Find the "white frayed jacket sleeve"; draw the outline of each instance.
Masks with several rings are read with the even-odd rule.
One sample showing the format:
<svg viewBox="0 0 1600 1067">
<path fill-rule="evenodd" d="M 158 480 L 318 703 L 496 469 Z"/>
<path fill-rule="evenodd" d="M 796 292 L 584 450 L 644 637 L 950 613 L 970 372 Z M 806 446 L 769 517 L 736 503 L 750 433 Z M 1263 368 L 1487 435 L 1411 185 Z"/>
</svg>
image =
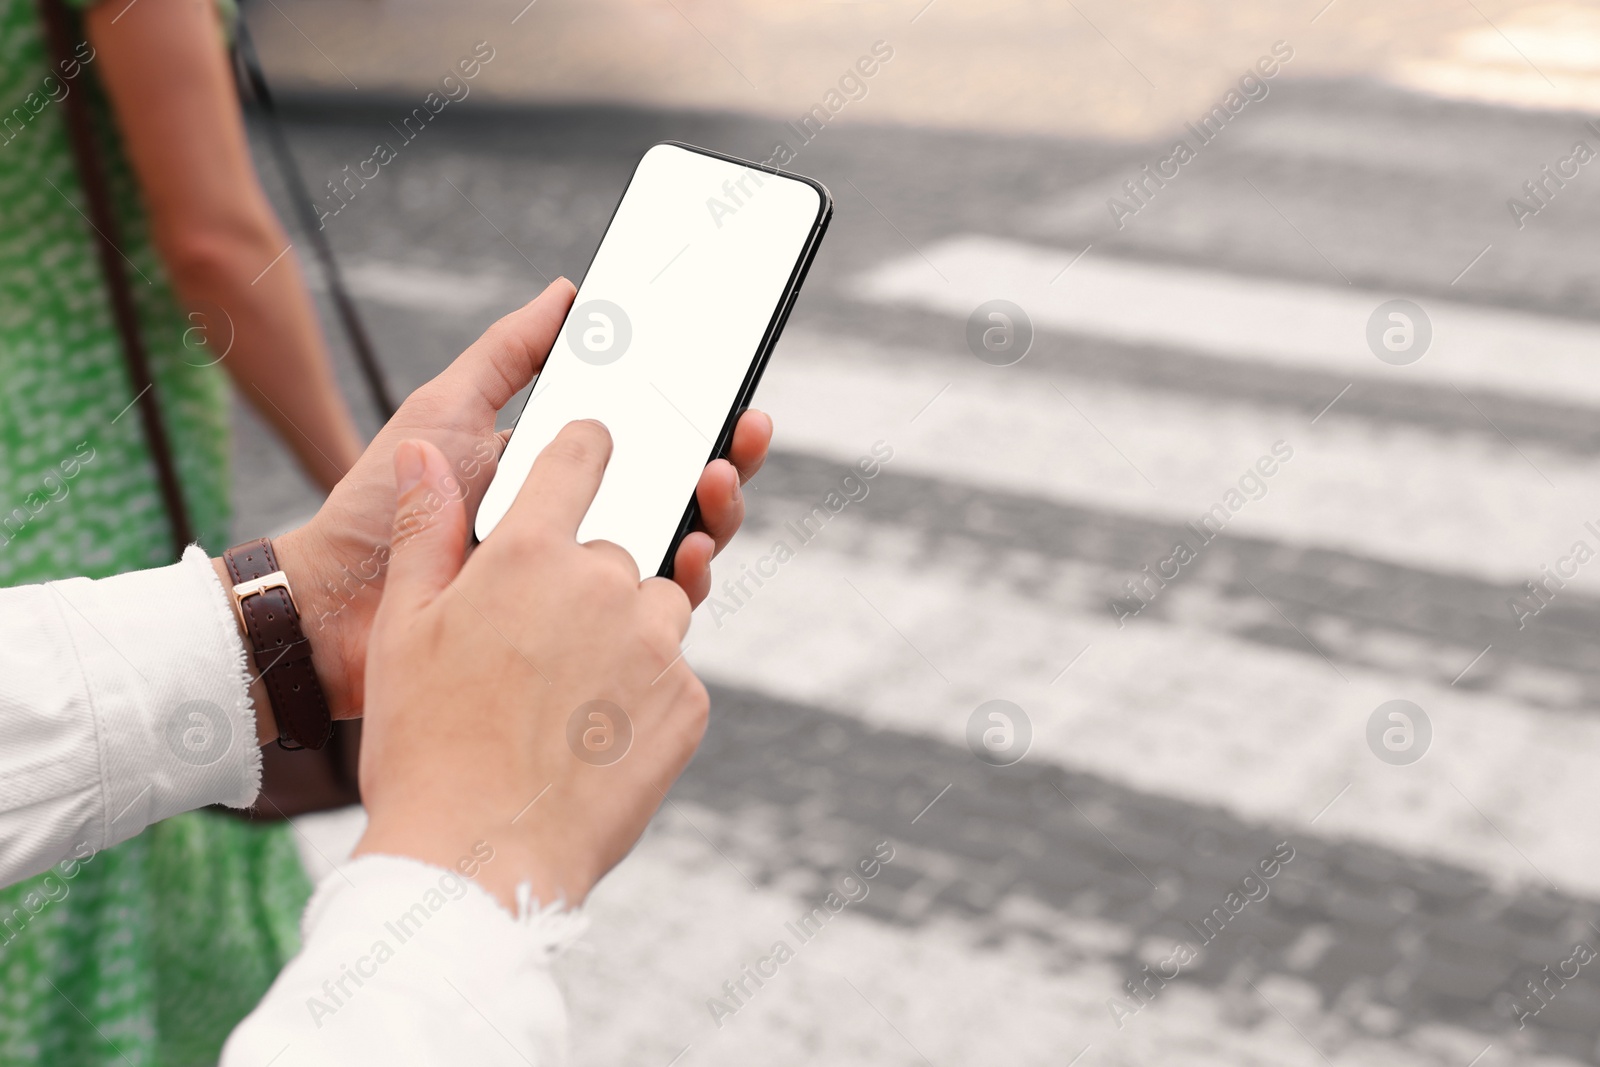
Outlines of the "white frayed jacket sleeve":
<svg viewBox="0 0 1600 1067">
<path fill-rule="evenodd" d="M 0 928 L 22 936 L 32 907 L 46 908 L 96 852 L 126 840 L 162 818 L 213 804 L 247 808 L 259 793 L 261 766 L 245 656 L 227 595 L 203 551 L 192 546 L 177 565 L 98 580 L 78 579 L 0 590 L 0 885 L 55 869 L 41 892 L 28 894 L 15 914 L 0 914 Z M 365 857 L 341 866 L 320 885 L 303 920 L 303 948 L 226 1046 L 222 1067 L 306 1067 L 339 1064 L 529 1064 L 548 1067 L 564 1062 L 565 1008 L 549 969 L 551 959 L 582 931 L 582 915 L 523 902 L 515 917 L 467 877 L 401 857 Z"/>
<path fill-rule="evenodd" d="M 245 660 L 226 596 L 205 553 L 192 547 L 179 564 L 100 580 L 75 579 L 0 590 L 0 883 L 10 884 L 63 863 L 74 864 L 166 817 L 213 803 L 246 808 L 258 794 L 261 764 Z"/>
<path fill-rule="evenodd" d="M 523 898 L 514 917 L 474 881 L 412 860 L 365 855 L 341 867 L 319 884 L 303 920 L 304 949 L 285 969 L 256 1010 L 230 1035 L 220 1067 L 339 1067 L 367 1063 L 398 1067 L 469 1064 L 475 1067 L 557 1067 L 565 1062 L 566 1025 L 564 1000 L 550 970 L 550 962 L 583 931 L 582 913 L 539 907 Z"/>
</svg>

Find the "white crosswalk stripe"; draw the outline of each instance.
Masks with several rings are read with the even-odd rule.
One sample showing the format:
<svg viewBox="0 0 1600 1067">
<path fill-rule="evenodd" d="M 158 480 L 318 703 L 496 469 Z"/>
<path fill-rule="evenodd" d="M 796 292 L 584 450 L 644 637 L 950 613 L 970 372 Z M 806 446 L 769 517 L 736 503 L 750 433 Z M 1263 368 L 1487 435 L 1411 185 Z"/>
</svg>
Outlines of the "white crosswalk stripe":
<svg viewBox="0 0 1600 1067">
<path fill-rule="evenodd" d="M 1369 427 L 1266 408 L 1243 399 L 1230 403 L 987 366 L 969 357 L 910 351 L 888 363 L 871 343 L 798 331 L 786 339 L 764 378 L 760 403 L 777 418 L 783 444 L 851 463 L 876 439 L 890 442 L 902 469 L 1170 521 L 1176 530 L 1211 509 L 1280 440 L 1294 452 L 1264 484 L 1266 495 L 1239 508 L 1228 529 L 1305 545 L 1317 545 L 1515 584 L 1534 579 L 1581 537 L 1600 544 L 1582 525 L 1600 517 L 1583 491 L 1600 481 L 1600 463 L 1531 444 L 1520 454 L 1496 440 L 1398 425 L 1376 435 Z M 1600 589 L 1600 567 L 1573 579 L 1579 588 Z"/>
<path fill-rule="evenodd" d="M 846 292 L 863 299 L 914 306 L 965 320 L 982 302 L 1000 297 L 1019 303 L 1036 326 L 1125 342 L 1162 345 L 1270 367 L 1314 368 L 1355 378 L 1477 388 L 1571 403 L 1600 404 L 1600 376 L 1593 375 L 1594 353 L 1600 349 L 1600 325 L 1429 298 L 1417 300 L 1432 323 L 1432 342 L 1426 354 L 1407 367 L 1380 362 L 1366 342 L 1368 320 L 1381 304 L 1408 294 L 1322 286 L 1111 258 L 1091 252 L 1074 263 L 1081 249 L 1043 247 L 992 237 L 969 235 L 952 238 L 882 265 L 847 283 Z"/>
</svg>

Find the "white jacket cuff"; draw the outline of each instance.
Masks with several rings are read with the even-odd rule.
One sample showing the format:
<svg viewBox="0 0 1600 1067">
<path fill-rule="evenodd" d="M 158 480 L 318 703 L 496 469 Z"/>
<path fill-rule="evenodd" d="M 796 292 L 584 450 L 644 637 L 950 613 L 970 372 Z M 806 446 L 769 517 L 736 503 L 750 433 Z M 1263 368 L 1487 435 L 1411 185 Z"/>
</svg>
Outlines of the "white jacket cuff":
<svg viewBox="0 0 1600 1067">
<path fill-rule="evenodd" d="M 221 1067 L 319 1067 L 354 1063 L 514 1065 L 554 1066 L 564 1062 L 566 1034 L 564 1003 L 548 967 L 553 958 L 580 935 L 587 922 L 581 914 L 555 906 L 538 908 L 525 898 L 515 917 L 468 876 L 400 857 L 364 856 L 342 866 L 320 884 L 304 915 L 302 951 L 285 969 L 262 1002 L 228 1040 Z M 460 867 L 465 871 L 492 860 L 493 850 L 482 844 Z"/>
<path fill-rule="evenodd" d="M 102 752 L 106 794 L 106 844 L 114 844 L 167 817 L 215 803 L 247 808 L 259 792 L 261 762 L 244 649 L 224 590 L 205 552 L 192 545 L 178 564 L 96 582 L 80 578 L 53 584 L 88 680 Z"/>
</svg>

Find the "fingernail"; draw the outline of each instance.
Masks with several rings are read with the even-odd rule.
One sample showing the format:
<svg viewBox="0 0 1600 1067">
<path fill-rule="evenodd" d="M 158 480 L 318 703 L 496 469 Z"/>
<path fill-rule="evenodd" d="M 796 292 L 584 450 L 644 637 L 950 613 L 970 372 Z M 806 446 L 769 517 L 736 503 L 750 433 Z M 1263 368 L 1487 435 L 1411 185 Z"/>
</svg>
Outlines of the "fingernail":
<svg viewBox="0 0 1600 1067">
<path fill-rule="evenodd" d="M 742 488 L 736 478 L 736 481 L 733 490 L 732 499 L 735 504 L 742 502 L 743 497 Z"/>
<path fill-rule="evenodd" d="M 420 483 L 425 472 L 425 460 L 419 445 L 412 441 L 402 441 L 396 449 L 395 460 L 397 494 L 404 495 Z"/>
</svg>

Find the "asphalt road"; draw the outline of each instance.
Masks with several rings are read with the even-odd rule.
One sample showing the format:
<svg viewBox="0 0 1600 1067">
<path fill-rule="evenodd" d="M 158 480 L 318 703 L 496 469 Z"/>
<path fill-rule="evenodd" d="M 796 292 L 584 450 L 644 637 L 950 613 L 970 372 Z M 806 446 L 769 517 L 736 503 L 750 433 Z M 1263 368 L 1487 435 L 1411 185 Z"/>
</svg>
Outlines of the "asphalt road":
<svg viewBox="0 0 1600 1067">
<path fill-rule="evenodd" d="M 718 580 L 739 577 L 879 441 L 894 450 L 879 476 L 765 585 L 698 613 L 686 653 L 714 692 L 710 737 L 635 855 L 594 895 L 592 946 L 565 961 L 576 1063 L 1477 1064 L 1600 1062 L 1600 988 L 1574 948 L 1600 946 L 1600 791 L 1594 783 L 1600 570 L 1573 561 L 1575 541 L 1600 549 L 1594 355 L 1600 336 L 1600 175 L 1586 166 L 1519 229 L 1506 201 L 1594 132 L 1578 117 L 1428 100 L 1367 82 L 1280 83 L 1139 203 L 1122 186 L 1171 153 L 1171 138 L 1133 144 L 860 126 L 825 129 L 791 165 L 831 186 L 838 214 L 758 398 L 778 419 L 774 457 L 755 484 L 748 530 L 719 565 Z M 761 159 L 786 132 L 777 121 L 700 112 L 511 106 L 447 111 L 327 224 L 400 391 L 423 383 L 491 321 L 560 273 L 579 279 L 637 155 L 667 137 Z M 290 136 L 319 180 L 366 158 L 413 101 L 295 100 Z M 317 503 L 257 423 L 240 418 L 237 535 L 267 532 Z M 968 349 L 967 317 L 995 297 L 1021 305 L 1036 331 L 1025 359 L 995 368 Z M 1366 341 L 1370 315 L 1396 297 L 1414 301 L 1434 328 L 1429 350 L 1406 366 L 1382 361 Z M 977 707 L 998 698 L 1019 706 L 1032 738 L 1019 762 L 991 767 L 968 744 Z M 810 939 L 790 929 L 884 841 L 895 857 Z M 1385 749 L 1374 712 L 1394 699 L 1413 701 L 1411 749 Z M 761 983 L 745 977 L 782 939 L 795 952 Z M 1190 527 L 1221 504 L 1225 529 L 1202 539 Z"/>
</svg>

